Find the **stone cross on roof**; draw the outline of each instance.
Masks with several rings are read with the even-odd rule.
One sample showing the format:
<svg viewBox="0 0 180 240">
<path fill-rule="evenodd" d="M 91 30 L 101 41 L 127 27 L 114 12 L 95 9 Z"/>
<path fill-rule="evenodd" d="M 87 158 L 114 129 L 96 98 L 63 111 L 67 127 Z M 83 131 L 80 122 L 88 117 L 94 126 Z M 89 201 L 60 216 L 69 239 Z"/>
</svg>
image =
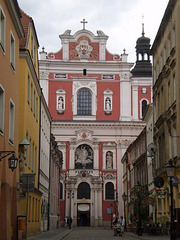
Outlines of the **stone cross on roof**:
<svg viewBox="0 0 180 240">
<path fill-rule="evenodd" d="M 85 21 L 85 19 L 82 19 L 84 20 L 79 23 L 83 23 L 83 31 L 85 28 L 85 24 L 89 22 Z"/>
</svg>

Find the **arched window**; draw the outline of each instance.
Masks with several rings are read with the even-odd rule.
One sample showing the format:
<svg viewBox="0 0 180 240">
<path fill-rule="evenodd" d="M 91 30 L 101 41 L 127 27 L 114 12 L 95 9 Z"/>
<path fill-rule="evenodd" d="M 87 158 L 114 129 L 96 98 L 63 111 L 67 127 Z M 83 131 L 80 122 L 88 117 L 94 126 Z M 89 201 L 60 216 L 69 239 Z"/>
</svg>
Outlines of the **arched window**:
<svg viewBox="0 0 180 240">
<path fill-rule="evenodd" d="M 144 116 L 147 106 L 147 102 L 148 101 L 144 100 L 142 102 L 142 118 Z"/>
<path fill-rule="evenodd" d="M 83 88 L 79 90 L 77 97 L 77 115 L 92 115 L 92 97 L 91 92 L 90 90 L 86 88 Z"/>
<path fill-rule="evenodd" d="M 138 55 L 138 61 L 142 61 L 142 54 L 140 52 Z"/>
<path fill-rule="evenodd" d="M 144 53 L 144 60 L 147 60 L 145 61 L 150 60 L 148 58 L 148 54 L 146 53 Z"/>
<path fill-rule="evenodd" d="M 77 194 L 77 199 L 83 199 L 81 198 L 89 199 L 91 198 L 90 193 L 90 187 L 88 183 L 84 182 L 83 182 L 78 185 Z"/>
<path fill-rule="evenodd" d="M 105 196 L 106 200 L 113 200 L 114 198 L 114 187 L 113 183 L 109 182 L 107 184 L 106 182 L 105 189 Z"/>
<path fill-rule="evenodd" d="M 63 197 L 63 185 L 60 181 L 60 198 L 62 201 Z"/>
</svg>

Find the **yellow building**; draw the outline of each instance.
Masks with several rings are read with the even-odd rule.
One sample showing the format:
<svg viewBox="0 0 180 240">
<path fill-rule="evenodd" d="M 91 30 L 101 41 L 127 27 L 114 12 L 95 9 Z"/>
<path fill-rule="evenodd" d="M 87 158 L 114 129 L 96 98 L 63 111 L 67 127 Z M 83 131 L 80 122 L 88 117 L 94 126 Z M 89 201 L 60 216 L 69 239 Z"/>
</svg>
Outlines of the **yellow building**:
<svg viewBox="0 0 180 240">
<path fill-rule="evenodd" d="M 8 160 L 12 155 L 12 151 L 17 159 L 18 156 L 18 147 L 19 143 L 18 134 L 19 108 L 19 100 L 18 96 L 19 90 L 19 41 L 24 35 L 24 34 L 20 19 L 21 16 L 17 2 L 18 1 L 0 0 L 0 239 L 5 240 L 16 239 L 17 231 L 17 216 L 19 213 L 19 172 L 17 168 L 12 172 L 8 165 Z"/>
<path fill-rule="evenodd" d="M 180 1 L 174 0 L 170 0 L 166 9 L 152 48 L 152 52 L 154 61 L 154 74 L 153 78 L 154 84 L 153 88 L 154 94 L 154 142 L 157 148 L 154 165 L 155 167 L 155 175 L 164 178 L 164 187 L 169 187 L 165 166 L 167 165 L 169 160 L 172 159 L 175 166 L 180 166 L 180 70 L 180 50 L 179 52 L 180 44 L 180 17 L 179 13 L 180 9 Z M 171 206 L 170 194 L 166 194 L 164 199 L 157 198 L 157 217 L 166 216 L 170 219 L 170 204 Z M 174 218 L 178 221 L 176 228 L 180 228 L 180 183 L 178 183 L 173 187 L 174 211 Z M 175 176 L 180 180 L 180 169 L 176 168 Z"/>
<path fill-rule="evenodd" d="M 19 164 L 20 179 L 21 183 L 23 174 L 35 174 L 35 185 L 34 192 L 29 193 L 29 203 L 26 211 L 26 203 L 27 196 L 21 194 L 21 215 L 28 215 L 27 234 L 30 235 L 40 231 L 41 213 L 41 193 L 38 189 L 39 158 L 39 140 L 40 118 L 40 101 L 41 91 L 38 78 L 39 75 L 38 70 L 38 52 L 37 52 L 39 45 L 34 24 L 32 18 L 25 13 L 21 10 L 22 19 L 21 20 L 24 30 L 25 36 L 20 42 L 20 68 L 19 103 L 19 141 L 22 142 L 26 140 L 30 143 L 29 144 L 26 149 L 19 148 L 20 155 Z"/>
</svg>

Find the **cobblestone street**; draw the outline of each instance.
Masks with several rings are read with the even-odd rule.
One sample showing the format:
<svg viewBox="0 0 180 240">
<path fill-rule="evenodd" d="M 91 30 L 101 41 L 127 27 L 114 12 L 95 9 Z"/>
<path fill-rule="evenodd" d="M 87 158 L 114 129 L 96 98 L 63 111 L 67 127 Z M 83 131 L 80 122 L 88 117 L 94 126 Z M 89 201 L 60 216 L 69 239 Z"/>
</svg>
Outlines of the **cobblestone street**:
<svg viewBox="0 0 180 240">
<path fill-rule="evenodd" d="M 144 234 L 140 237 L 130 232 L 126 232 L 124 236 L 123 237 L 115 236 L 114 237 L 114 233 L 112 229 L 98 228 L 85 227 L 81 228 L 77 228 L 73 228 L 70 230 L 66 228 L 62 228 L 58 229 L 48 232 L 44 233 L 28 238 L 30 240 L 39 240 L 37 239 L 46 240 L 95 240 L 114 239 L 134 240 L 136 239 L 149 240 L 153 239 L 154 240 L 168 240 L 171 238 L 168 236 L 154 236 L 146 234 Z"/>
</svg>

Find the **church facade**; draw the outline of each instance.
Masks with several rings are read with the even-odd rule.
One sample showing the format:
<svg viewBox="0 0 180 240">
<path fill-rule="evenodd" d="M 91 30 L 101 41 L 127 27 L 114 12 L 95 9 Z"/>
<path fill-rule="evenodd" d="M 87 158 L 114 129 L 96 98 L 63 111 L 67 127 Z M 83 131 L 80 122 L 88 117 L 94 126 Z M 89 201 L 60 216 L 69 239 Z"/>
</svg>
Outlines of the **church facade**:
<svg viewBox="0 0 180 240">
<path fill-rule="evenodd" d="M 116 54 L 112 54 L 107 50 L 106 45 L 108 38 L 103 32 L 99 30 L 96 35 L 85 28 L 85 22 L 83 19 L 83 28 L 72 35 L 70 30 L 66 30 L 60 37 L 62 48 L 55 53 L 45 53 L 44 48 L 40 54 L 39 68 L 40 66 L 40 83 L 53 120 L 52 125 L 52 132 L 63 155 L 63 164 L 60 182 L 60 199 L 59 203 L 60 211 L 60 221 L 64 222 L 65 217 L 71 217 L 73 221 L 73 226 L 110 226 L 112 213 L 117 212 L 123 216 L 123 199 L 122 201 L 123 187 L 122 179 L 123 172 L 121 159 L 127 148 L 136 138 L 145 126 L 145 123 L 141 119 L 145 110 L 145 106 L 151 102 L 152 94 L 152 77 L 148 75 L 139 75 L 135 69 L 133 74 L 131 70 L 134 64 L 128 61 L 128 56 L 125 51 L 120 55 Z M 150 63 L 148 49 L 146 53 L 148 57 L 144 60 L 144 52 L 137 52 L 137 63 L 141 61 Z M 138 58 L 140 53 L 141 59 Z"/>
</svg>

